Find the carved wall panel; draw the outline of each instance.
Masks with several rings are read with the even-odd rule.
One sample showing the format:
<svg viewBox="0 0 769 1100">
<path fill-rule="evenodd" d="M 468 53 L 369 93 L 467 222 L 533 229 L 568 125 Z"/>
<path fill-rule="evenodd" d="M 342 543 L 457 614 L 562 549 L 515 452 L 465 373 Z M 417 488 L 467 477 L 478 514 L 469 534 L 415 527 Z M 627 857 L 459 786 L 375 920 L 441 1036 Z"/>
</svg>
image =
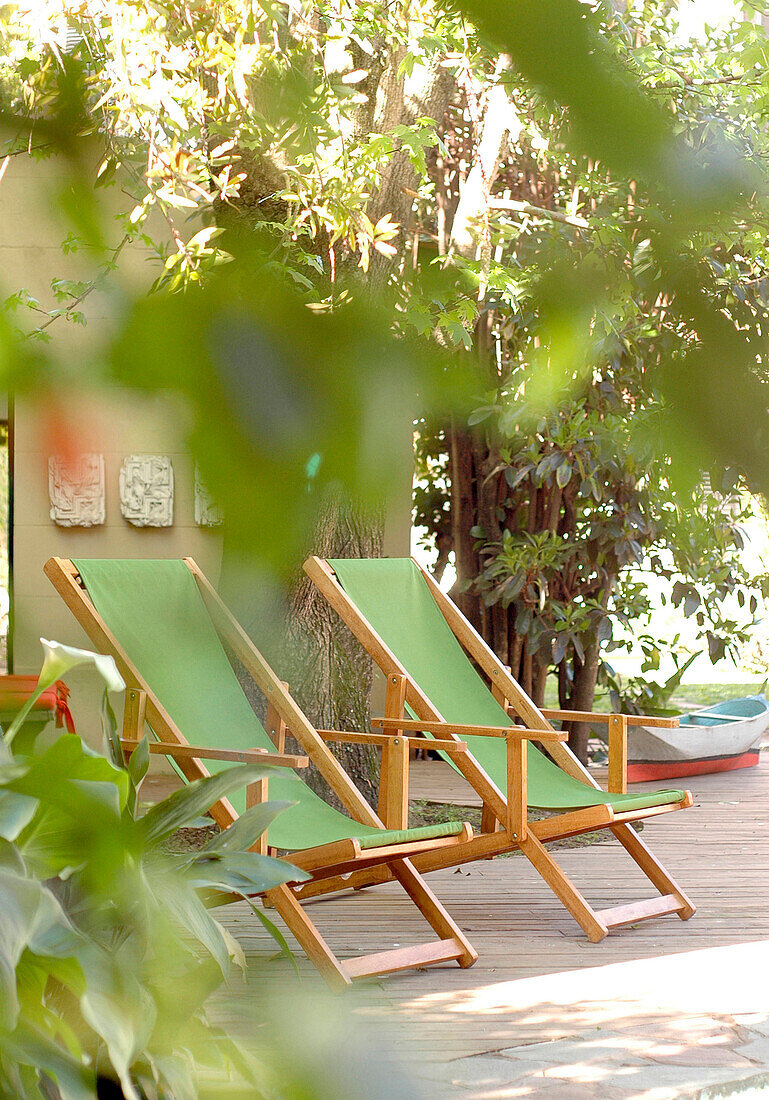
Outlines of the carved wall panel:
<svg viewBox="0 0 769 1100">
<path fill-rule="evenodd" d="M 105 476 L 103 454 L 86 453 L 81 455 L 73 462 L 66 462 L 57 456 L 49 456 L 48 465 L 50 519 L 58 525 L 67 527 L 76 526 L 89 527 L 105 524 Z"/>
<path fill-rule="evenodd" d="M 165 527 L 173 525 L 173 500 L 174 484 L 172 463 L 168 456 L 139 454 L 127 456 L 122 463 L 119 482 L 121 512 L 127 521 L 137 527 Z"/>
<path fill-rule="evenodd" d="M 196 463 L 194 473 L 194 516 L 196 524 L 203 526 L 217 526 L 221 524 L 223 519 L 222 512 L 218 505 L 214 502 L 201 478 L 199 469 Z"/>
</svg>

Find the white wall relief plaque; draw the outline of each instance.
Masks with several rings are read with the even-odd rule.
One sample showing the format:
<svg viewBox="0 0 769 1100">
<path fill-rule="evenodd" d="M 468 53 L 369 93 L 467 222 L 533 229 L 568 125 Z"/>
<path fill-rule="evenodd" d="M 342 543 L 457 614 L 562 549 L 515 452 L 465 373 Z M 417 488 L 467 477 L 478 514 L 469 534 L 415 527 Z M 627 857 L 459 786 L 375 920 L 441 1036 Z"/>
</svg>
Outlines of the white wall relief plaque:
<svg viewBox="0 0 769 1100">
<path fill-rule="evenodd" d="M 171 460 L 167 455 L 127 455 L 122 464 L 119 480 L 119 488 L 122 514 L 127 521 L 138 527 L 167 527 L 173 524 L 173 470 Z"/>
<path fill-rule="evenodd" d="M 58 456 L 49 456 L 48 467 L 50 519 L 58 525 L 67 527 L 78 526 L 87 527 L 105 524 L 105 476 L 103 454 L 83 453 L 70 462 Z"/>
<path fill-rule="evenodd" d="M 194 516 L 196 524 L 203 526 L 216 526 L 222 523 L 223 517 L 221 509 L 213 500 L 207 490 L 201 478 L 199 468 L 196 463 L 194 471 Z"/>
</svg>

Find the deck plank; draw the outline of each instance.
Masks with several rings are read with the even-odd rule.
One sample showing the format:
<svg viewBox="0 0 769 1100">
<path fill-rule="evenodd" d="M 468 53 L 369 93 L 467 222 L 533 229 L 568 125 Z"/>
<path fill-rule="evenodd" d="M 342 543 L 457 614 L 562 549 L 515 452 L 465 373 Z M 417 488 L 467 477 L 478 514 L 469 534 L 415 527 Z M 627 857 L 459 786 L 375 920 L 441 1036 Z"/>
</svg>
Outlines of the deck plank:
<svg viewBox="0 0 769 1100">
<path fill-rule="evenodd" d="M 434 872 L 428 882 L 480 952 L 479 962 L 467 971 L 450 964 L 381 978 L 359 989 L 354 1003 L 361 1018 L 382 1020 L 381 1046 L 421 1062 L 442 1062 L 523 1043 L 564 1038 L 607 1021 L 620 1028 L 624 1019 L 643 1029 L 645 1018 L 674 1037 L 682 1019 L 719 1011 L 717 1004 L 699 1006 L 688 998 L 687 988 L 696 983 L 696 952 L 722 966 L 718 949 L 735 948 L 743 966 L 753 946 L 769 939 L 769 754 L 764 751 L 759 768 L 679 781 L 693 790 L 694 807 L 650 821 L 642 833 L 646 842 L 680 883 L 699 910 L 688 923 L 673 915 L 615 930 L 602 942 L 592 945 L 524 859 L 517 855 Z M 429 930 L 397 886 L 389 884 L 369 890 L 310 901 L 308 908 L 333 950 L 342 957 L 386 950 L 431 938 Z M 555 853 L 560 864 L 597 908 L 626 903 L 650 896 L 649 885 L 618 843 L 613 840 L 602 845 L 560 850 Z M 461 779 L 441 762 L 414 763 L 412 797 L 468 798 Z M 231 905 L 218 914 L 252 960 L 271 951 L 271 944 L 245 905 Z M 659 977 L 659 1004 L 645 1009 L 639 999 L 645 970 L 652 974 L 660 959 L 669 961 L 672 985 L 678 968 L 694 966 L 694 978 L 682 978 L 683 988 L 668 997 L 664 977 Z M 600 975 L 611 974 L 613 966 L 626 968 L 631 989 L 624 1007 L 607 999 Z M 320 988 L 321 983 L 305 960 L 298 958 L 303 990 Z M 726 996 L 727 1012 L 758 1011 L 747 990 L 742 1008 Z M 573 994 L 577 979 L 585 981 L 584 1005 Z M 287 987 L 296 981 L 287 967 L 278 971 Z M 238 1012 L 236 996 L 230 1002 L 233 1024 Z"/>
</svg>

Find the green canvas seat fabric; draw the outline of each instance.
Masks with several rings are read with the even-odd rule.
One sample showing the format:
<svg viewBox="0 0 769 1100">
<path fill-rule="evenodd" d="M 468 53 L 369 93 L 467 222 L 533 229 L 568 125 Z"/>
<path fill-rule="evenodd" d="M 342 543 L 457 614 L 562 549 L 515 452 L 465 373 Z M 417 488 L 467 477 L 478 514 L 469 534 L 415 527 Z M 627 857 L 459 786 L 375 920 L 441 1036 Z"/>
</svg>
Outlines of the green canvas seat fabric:
<svg viewBox="0 0 769 1100">
<path fill-rule="evenodd" d="M 275 748 L 251 707 L 235 675 L 190 570 L 181 560 L 74 560 L 74 564 L 99 615 L 154 694 L 191 745 L 233 749 Z M 324 802 L 292 769 L 272 768 L 269 783 L 269 799 L 296 803 L 278 816 L 268 830 L 268 842 L 276 848 L 294 851 L 349 838 L 359 839 L 362 849 L 458 834 L 462 829 L 461 821 L 411 830 L 382 830 L 354 821 Z M 245 809 L 245 791 L 240 790 L 229 798 L 238 813 Z M 223 762 L 205 761 L 211 772 L 229 766 Z"/>
<path fill-rule="evenodd" d="M 480 677 L 443 616 L 416 564 L 410 559 L 328 559 L 345 592 L 382 640 L 447 722 L 470 725 L 507 726 L 515 724 Z M 643 809 L 679 801 L 685 796 L 680 790 L 663 790 L 646 793 L 614 794 L 598 791 L 568 774 L 531 743 L 528 747 L 528 806 L 559 811 L 609 804 L 618 811 Z M 504 740 L 478 736 L 463 736 L 471 753 L 497 786 L 506 791 L 506 746 Z"/>
</svg>

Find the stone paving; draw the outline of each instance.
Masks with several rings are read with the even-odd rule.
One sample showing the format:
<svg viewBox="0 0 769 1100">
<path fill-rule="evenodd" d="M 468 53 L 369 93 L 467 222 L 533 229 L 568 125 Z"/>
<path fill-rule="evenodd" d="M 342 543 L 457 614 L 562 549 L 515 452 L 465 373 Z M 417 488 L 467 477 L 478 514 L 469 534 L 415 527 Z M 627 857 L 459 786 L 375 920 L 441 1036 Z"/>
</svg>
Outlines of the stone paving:
<svg viewBox="0 0 769 1100">
<path fill-rule="evenodd" d="M 489 1100 L 551 1096 L 558 1100 L 663 1100 L 678 1097 L 769 1097 L 769 1019 L 765 1016 L 757 1025 L 728 1018 L 710 1020 L 714 1028 L 710 1036 L 701 1036 L 696 1044 L 687 1038 L 675 1044 L 656 1036 L 605 1028 L 546 1043 L 533 1043 L 468 1057 L 418 1070 L 418 1079 L 424 1083 L 426 1095 Z"/>
<path fill-rule="evenodd" d="M 552 1097 L 556 1100 L 662 1100 L 679 1097 L 712 1097 L 769 1098 L 769 1010 L 734 1012 L 737 1007 L 752 1009 L 769 1005 L 769 943 L 694 952 L 662 960 L 624 963 L 579 973 L 585 997 L 574 998 L 569 975 L 557 975 L 508 983 L 485 1004 L 504 1002 L 515 1010 L 549 1007 L 541 1016 L 561 1015 L 564 1038 L 528 1042 L 414 1069 L 429 1098 L 454 1096 L 459 1100 L 507 1100 Z M 615 1001 L 607 997 L 611 986 L 623 990 Z M 719 1002 L 726 1011 L 718 1014 L 708 1010 Z M 551 1000 L 556 985 L 561 988 L 557 1004 Z M 667 978 L 660 977 L 663 961 Z M 704 1011 L 694 1015 L 698 1002 Z M 514 986 L 529 985 L 525 992 Z M 574 1020 L 573 1032 L 566 1024 Z"/>
</svg>

